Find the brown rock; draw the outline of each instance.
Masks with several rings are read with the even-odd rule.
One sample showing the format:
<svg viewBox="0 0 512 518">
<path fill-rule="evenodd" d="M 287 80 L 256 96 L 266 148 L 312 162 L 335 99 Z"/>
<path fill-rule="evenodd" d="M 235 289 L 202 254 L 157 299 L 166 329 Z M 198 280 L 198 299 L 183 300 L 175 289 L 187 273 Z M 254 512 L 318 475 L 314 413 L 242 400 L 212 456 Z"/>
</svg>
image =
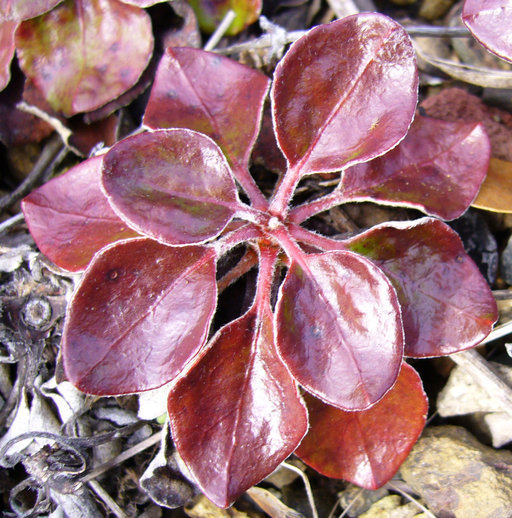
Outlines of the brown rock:
<svg viewBox="0 0 512 518">
<path fill-rule="evenodd" d="M 366 512 L 360 515 L 360 518 L 422 518 L 426 515 L 418 515 L 418 509 L 413 502 L 402 505 L 401 497 L 397 495 L 389 495 L 379 500 Z"/>
<path fill-rule="evenodd" d="M 415 446 L 401 468 L 402 477 L 410 486 L 414 492 L 421 496 L 431 511 L 439 518 L 512 518 L 512 452 L 504 450 L 495 450 L 481 444 L 462 427 L 450 426 L 426 428 L 422 437 Z"/>
</svg>

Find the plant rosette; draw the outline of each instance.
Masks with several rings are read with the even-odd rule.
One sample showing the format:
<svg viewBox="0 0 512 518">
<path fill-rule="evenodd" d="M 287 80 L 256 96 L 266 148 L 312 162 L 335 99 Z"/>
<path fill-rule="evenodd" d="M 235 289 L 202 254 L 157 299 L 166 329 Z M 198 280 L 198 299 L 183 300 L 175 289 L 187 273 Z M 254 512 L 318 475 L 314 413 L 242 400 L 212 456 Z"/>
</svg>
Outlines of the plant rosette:
<svg viewBox="0 0 512 518">
<path fill-rule="evenodd" d="M 258 134 L 270 81 L 263 74 L 227 58 L 191 48 L 168 48 L 160 63 L 144 117 L 148 131 L 119 141 L 103 156 L 91 158 L 30 194 L 22 203 L 26 219 L 39 248 L 58 265 L 72 271 L 85 270 L 68 307 L 62 339 L 62 362 L 67 378 L 83 392 L 100 395 L 118 395 L 151 390 L 173 381 L 167 403 L 172 434 L 177 450 L 201 490 L 217 505 L 225 508 L 293 453 L 324 475 L 346 479 L 367 488 L 378 488 L 393 476 L 424 428 L 428 404 L 418 375 L 403 359 L 446 355 L 475 346 L 490 332 L 498 314 L 492 293 L 452 229 L 438 218 L 451 219 L 463 213 L 474 199 L 485 176 L 489 158 L 489 142 L 480 124 L 452 124 L 416 116 L 418 78 L 412 45 L 403 27 L 381 14 L 360 14 L 312 29 L 291 47 L 276 69 L 270 95 L 276 140 L 288 164 L 269 200 L 264 196 L 249 171 L 251 152 Z M 418 208 L 430 215 L 413 221 L 384 223 L 347 239 L 333 239 L 305 229 L 303 221 L 342 202 L 367 201 Z M 217 261 L 242 243 L 259 267 L 254 299 L 244 314 L 216 330 L 211 328 L 218 301 Z M 342 172 L 339 184 L 331 193 L 301 205 L 290 203 L 299 181 L 310 174 Z"/>
</svg>

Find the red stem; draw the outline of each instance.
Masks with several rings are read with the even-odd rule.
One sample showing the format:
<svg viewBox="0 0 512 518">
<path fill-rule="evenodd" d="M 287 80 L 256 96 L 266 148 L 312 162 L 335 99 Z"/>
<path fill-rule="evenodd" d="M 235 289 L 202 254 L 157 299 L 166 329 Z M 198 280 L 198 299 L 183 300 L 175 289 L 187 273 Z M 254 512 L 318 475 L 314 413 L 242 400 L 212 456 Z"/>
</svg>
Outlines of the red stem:
<svg viewBox="0 0 512 518">
<path fill-rule="evenodd" d="M 268 210 L 269 202 L 265 197 L 257 185 L 254 179 L 246 167 L 235 164 L 233 166 L 233 174 L 249 198 L 250 201 L 253 208 L 263 211 Z"/>
<path fill-rule="evenodd" d="M 259 262 L 260 262 L 255 299 L 255 304 L 258 314 L 262 316 L 266 312 L 270 311 L 271 307 L 270 306 L 271 294 L 274 276 L 275 265 L 280 251 L 278 247 L 273 246 L 266 240 L 259 241 Z"/>
<path fill-rule="evenodd" d="M 288 216 L 289 221 L 299 224 L 316 214 L 322 212 L 346 202 L 349 201 L 341 190 L 335 189 L 333 192 L 314 201 L 296 207 L 291 210 Z"/>
<path fill-rule="evenodd" d="M 214 242 L 212 246 L 214 247 L 218 256 L 222 255 L 235 246 L 243 242 L 263 237 L 264 235 L 260 229 L 255 225 L 249 222 L 241 225 L 240 227 L 221 237 L 218 241 Z"/>
<path fill-rule="evenodd" d="M 288 229 L 291 236 L 298 241 L 302 242 L 324 251 L 343 250 L 347 249 L 343 242 L 317 234 L 291 222 L 288 226 Z"/>
<path fill-rule="evenodd" d="M 269 212 L 273 215 L 284 220 L 288 211 L 288 205 L 293 195 L 293 193 L 300 179 L 300 175 L 296 169 L 290 169 L 283 175 L 271 200 L 269 208 Z"/>
</svg>

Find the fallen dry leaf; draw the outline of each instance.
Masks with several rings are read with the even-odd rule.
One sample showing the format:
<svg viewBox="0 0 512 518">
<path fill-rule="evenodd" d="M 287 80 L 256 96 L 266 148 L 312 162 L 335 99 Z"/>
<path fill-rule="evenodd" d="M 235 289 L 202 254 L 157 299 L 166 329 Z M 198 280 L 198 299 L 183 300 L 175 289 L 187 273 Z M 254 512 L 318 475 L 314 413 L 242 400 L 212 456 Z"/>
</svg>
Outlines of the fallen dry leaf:
<svg viewBox="0 0 512 518">
<path fill-rule="evenodd" d="M 472 205 L 474 207 L 495 212 L 512 213 L 512 162 L 502 160 L 495 158 L 491 158 L 487 175 L 481 187 L 478 195 Z"/>
</svg>

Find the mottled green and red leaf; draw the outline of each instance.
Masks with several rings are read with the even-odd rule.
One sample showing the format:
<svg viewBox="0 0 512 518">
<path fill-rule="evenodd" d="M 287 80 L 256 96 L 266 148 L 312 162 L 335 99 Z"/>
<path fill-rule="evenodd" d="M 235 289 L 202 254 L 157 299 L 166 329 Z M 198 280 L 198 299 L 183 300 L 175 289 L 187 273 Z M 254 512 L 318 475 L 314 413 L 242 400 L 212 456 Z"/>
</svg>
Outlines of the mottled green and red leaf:
<svg viewBox="0 0 512 518">
<path fill-rule="evenodd" d="M 21 23 L 16 32 L 16 45 L 20 66 L 25 74 L 36 84 L 54 110 L 68 116 L 94 110 L 119 96 L 136 83 L 149 61 L 153 50 L 153 38 L 150 18 L 142 9 L 113 0 L 66 0 L 49 12 L 39 17 Z"/>
<path fill-rule="evenodd" d="M 233 166 L 248 167 L 251 151 L 259 131 L 263 103 L 270 83 L 265 75 L 231 59 L 197 49 L 185 48 L 168 48 L 161 59 L 144 116 L 144 124 L 152 129 L 178 127 L 191 129 L 209 135 L 222 149 Z"/>
<path fill-rule="evenodd" d="M 144 133 L 127 138 L 114 145 L 104 158 L 103 187 L 115 211 L 137 231 L 165 243 L 179 245 L 202 242 L 218 235 L 224 228 L 240 207 L 235 184 L 228 163 L 218 146 L 207 136 L 187 129 L 171 129 Z"/>
<path fill-rule="evenodd" d="M 61 2 L 63 0 L 0 0 L 0 22 L 9 21 L 19 22 L 23 20 L 29 19 L 40 15 L 51 9 Z"/>
<path fill-rule="evenodd" d="M 377 226 L 345 242 L 350 249 L 369 258 L 383 271 L 395 286 L 402 311 L 405 335 L 405 355 L 412 357 L 424 357 L 446 355 L 475 346 L 488 335 L 497 318 L 496 302 L 488 285 L 471 259 L 466 253 L 459 237 L 447 224 L 435 219 L 423 218 L 414 222 L 388 223 Z"/>
<path fill-rule="evenodd" d="M 194 10 L 202 30 L 208 33 L 212 33 L 219 25 L 223 20 L 229 11 L 233 11 L 235 15 L 234 19 L 227 29 L 226 35 L 232 36 L 237 34 L 249 25 L 257 21 L 262 7 L 262 0 L 188 0 Z"/>
</svg>

